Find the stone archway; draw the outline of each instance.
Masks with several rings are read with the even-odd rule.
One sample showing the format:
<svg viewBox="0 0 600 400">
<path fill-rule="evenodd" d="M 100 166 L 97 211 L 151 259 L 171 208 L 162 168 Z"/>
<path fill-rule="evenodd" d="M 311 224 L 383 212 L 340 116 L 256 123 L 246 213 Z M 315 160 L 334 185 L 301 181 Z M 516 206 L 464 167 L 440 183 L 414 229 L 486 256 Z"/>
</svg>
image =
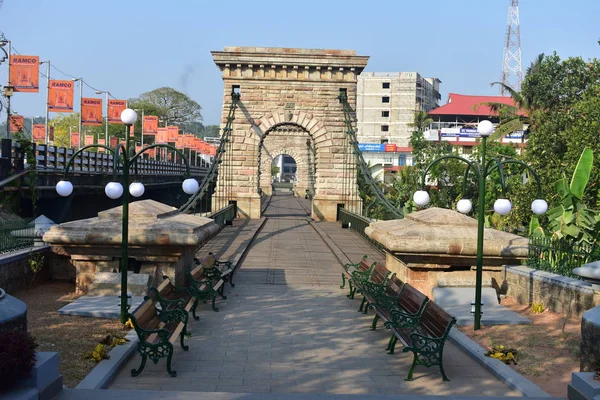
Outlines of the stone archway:
<svg viewBox="0 0 600 400">
<path fill-rule="evenodd" d="M 311 188 L 311 180 L 314 173 L 314 160 L 307 156 L 307 139 L 312 143 L 312 139 L 309 133 L 300 125 L 293 123 L 280 123 L 270 128 L 263 136 L 258 149 L 260 153 L 259 160 L 259 187 L 266 195 L 272 195 L 272 190 L 270 168 L 273 160 L 280 155 L 289 155 L 296 161 L 296 176 L 297 180 L 294 186 L 294 191 L 297 196 L 304 196 L 306 189 Z"/>
<path fill-rule="evenodd" d="M 349 158 L 354 157 L 345 132 L 344 113 L 338 98 L 343 91 L 352 105 L 356 103 L 357 77 L 366 65 L 368 57 L 358 56 L 352 50 L 324 50 L 245 47 L 226 47 L 224 51 L 212 52 L 214 60 L 221 71 L 224 83 L 224 97 L 222 119 L 222 127 L 227 122 L 232 90 L 239 90 L 240 97 L 231 135 L 231 152 L 218 169 L 223 188 L 219 183 L 213 196 L 213 205 L 235 201 L 241 215 L 258 219 L 261 214 L 261 200 L 259 189 L 264 188 L 270 177 L 270 171 L 264 167 L 263 156 L 270 160 L 274 157 L 265 153 L 286 153 L 295 158 L 299 169 L 314 165 L 312 177 L 315 191 L 312 204 L 312 218 L 319 220 L 336 220 L 338 207 L 349 207 L 358 197 L 355 170 L 346 165 L 354 165 Z M 307 177 L 304 181 L 308 184 L 308 173 L 298 172 Z M 276 136 L 283 140 L 277 145 Z M 286 144 L 285 135 L 290 139 Z"/>
</svg>

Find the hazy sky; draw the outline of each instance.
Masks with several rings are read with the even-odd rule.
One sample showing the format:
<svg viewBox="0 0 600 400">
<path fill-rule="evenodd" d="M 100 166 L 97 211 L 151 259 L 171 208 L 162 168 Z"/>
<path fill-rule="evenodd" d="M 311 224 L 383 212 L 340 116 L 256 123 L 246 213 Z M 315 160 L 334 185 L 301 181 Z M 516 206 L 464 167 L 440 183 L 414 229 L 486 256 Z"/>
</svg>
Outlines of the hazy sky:
<svg viewBox="0 0 600 400">
<path fill-rule="evenodd" d="M 441 80 L 442 104 L 450 92 L 469 94 L 497 94 L 498 88 L 490 88 L 489 83 L 500 79 L 506 22 L 509 0 L 404 0 L 376 1 L 306 0 L 302 1 L 242 0 L 217 1 L 190 0 L 5 0 L 0 12 L 0 29 L 22 55 L 38 55 L 68 74 L 82 78 L 93 87 L 109 91 L 117 98 L 129 98 L 161 86 L 171 86 L 186 93 L 202 105 L 205 125 L 219 123 L 222 103 L 222 79 L 210 55 L 210 50 L 222 50 L 224 46 L 255 46 L 354 49 L 360 55 L 371 56 L 366 70 L 382 72 L 415 71 L 427 77 L 437 77 Z M 520 0 L 523 66 L 527 67 L 537 54 L 557 51 L 562 58 L 571 56 L 596 57 L 600 52 L 600 0 Z M 13 109 L 24 116 L 43 115 L 45 108 L 45 90 L 38 94 L 18 93 L 13 97 Z M 5 63 L 0 68 L 0 81 L 6 82 L 7 67 Z M 51 73 L 53 79 L 70 79 L 53 69 Z M 97 96 L 87 86 L 83 96 Z"/>
</svg>

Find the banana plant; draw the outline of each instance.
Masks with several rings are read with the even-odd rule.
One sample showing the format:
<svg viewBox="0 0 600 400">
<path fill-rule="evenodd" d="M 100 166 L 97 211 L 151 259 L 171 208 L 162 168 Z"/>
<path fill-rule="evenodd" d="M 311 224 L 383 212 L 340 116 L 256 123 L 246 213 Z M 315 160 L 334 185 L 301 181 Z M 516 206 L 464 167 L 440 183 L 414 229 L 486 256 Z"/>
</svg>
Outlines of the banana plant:
<svg viewBox="0 0 600 400">
<path fill-rule="evenodd" d="M 588 208 L 582 200 L 584 195 L 585 189 L 589 181 L 591 172 L 593 165 L 593 152 L 590 148 L 585 148 L 582 153 L 576 167 L 570 182 L 568 183 L 566 176 L 555 183 L 556 192 L 562 197 L 559 205 L 549 210 L 547 214 L 548 216 L 553 239 L 559 240 L 564 239 L 570 242 L 579 244 L 584 243 L 591 244 L 595 244 L 598 238 L 598 228 L 600 228 L 600 216 L 599 212 Z"/>
</svg>

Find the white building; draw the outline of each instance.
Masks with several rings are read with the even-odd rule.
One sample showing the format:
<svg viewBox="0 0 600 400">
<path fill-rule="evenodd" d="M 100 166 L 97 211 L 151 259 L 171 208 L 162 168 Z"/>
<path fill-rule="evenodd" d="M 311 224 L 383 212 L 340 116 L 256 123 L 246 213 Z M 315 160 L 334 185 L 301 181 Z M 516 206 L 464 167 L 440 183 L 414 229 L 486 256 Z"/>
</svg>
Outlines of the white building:
<svg viewBox="0 0 600 400">
<path fill-rule="evenodd" d="M 414 129 L 411 125 L 414 120 L 414 115 L 417 110 L 429 111 L 439 106 L 440 95 L 439 88 L 440 80 L 436 78 L 424 78 L 415 72 L 382 73 L 364 72 L 358 76 L 357 109 L 357 133 L 359 142 L 373 144 L 388 143 L 403 147 L 408 147 L 411 135 Z"/>
</svg>

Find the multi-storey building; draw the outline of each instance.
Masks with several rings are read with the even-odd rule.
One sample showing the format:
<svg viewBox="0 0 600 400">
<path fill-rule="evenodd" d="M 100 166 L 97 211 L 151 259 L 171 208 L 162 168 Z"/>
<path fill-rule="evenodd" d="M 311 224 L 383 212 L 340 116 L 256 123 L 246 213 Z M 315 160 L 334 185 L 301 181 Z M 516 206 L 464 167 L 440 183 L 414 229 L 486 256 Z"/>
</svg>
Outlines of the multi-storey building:
<svg viewBox="0 0 600 400">
<path fill-rule="evenodd" d="M 363 72 L 358 78 L 357 107 L 357 133 L 359 143 L 376 144 L 388 143 L 403 147 L 407 147 L 414 128 L 410 125 L 414 122 L 414 115 L 417 110 L 429 111 L 438 107 L 441 96 L 439 90 L 440 79 L 434 78 L 424 78 L 416 72 L 383 73 Z"/>
</svg>

